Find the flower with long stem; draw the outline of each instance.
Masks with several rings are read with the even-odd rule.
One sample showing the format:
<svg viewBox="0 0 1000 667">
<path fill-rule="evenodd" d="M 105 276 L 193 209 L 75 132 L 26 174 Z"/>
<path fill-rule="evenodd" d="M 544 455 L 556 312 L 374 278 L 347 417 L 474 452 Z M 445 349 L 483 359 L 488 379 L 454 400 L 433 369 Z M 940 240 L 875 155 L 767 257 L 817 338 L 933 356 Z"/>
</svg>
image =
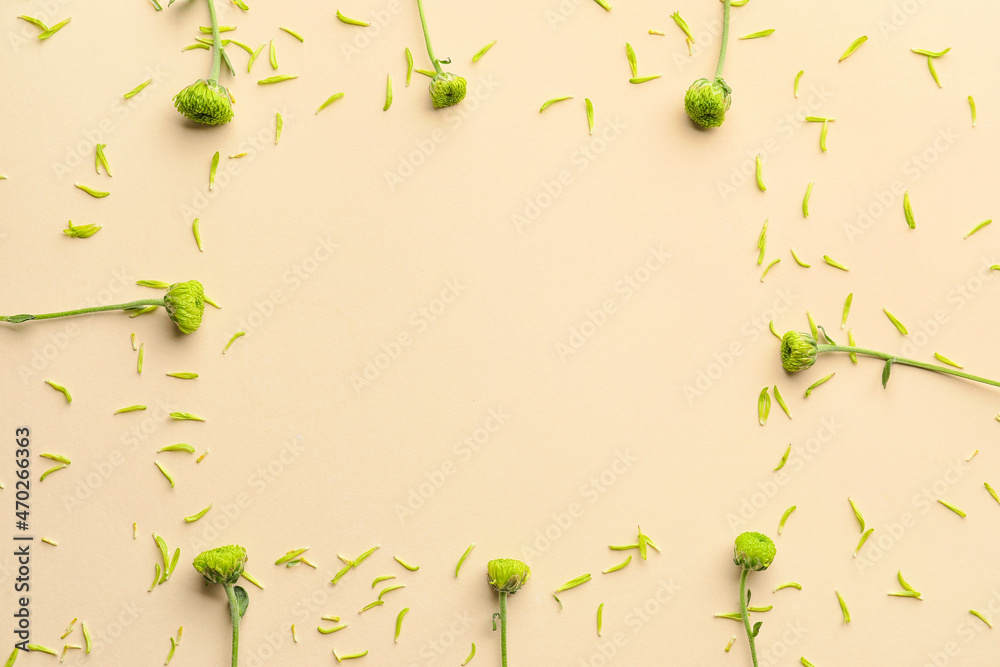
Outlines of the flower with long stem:
<svg viewBox="0 0 1000 667">
<path fill-rule="evenodd" d="M 192 333 L 198 329 L 201 323 L 205 305 L 204 289 L 200 282 L 193 280 L 170 285 L 163 298 L 155 299 L 142 299 L 120 304 L 88 307 L 72 310 L 41 314 L 22 314 L 7 316 L 0 315 L 0 320 L 14 324 L 19 324 L 27 321 L 48 319 L 115 310 L 134 310 L 151 306 L 162 306 L 181 332 L 187 334 Z"/>
<path fill-rule="evenodd" d="M 820 344 L 811 334 L 793 331 L 789 331 L 782 336 L 781 351 L 782 366 L 789 373 L 796 372 L 810 368 L 816 361 L 819 354 L 830 352 L 841 352 L 872 357 L 885 361 L 882 377 L 883 387 L 887 384 L 892 366 L 896 364 L 905 365 L 963 378 L 990 385 L 1000 387 L 1000 382 L 986 378 L 969 374 L 957 369 L 921 362 L 861 347 L 830 344 Z"/>
<path fill-rule="evenodd" d="M 765 535 L 755 532 L 745 532 L 736 537 L 734 548 L 734 563 L 742 568 L 739 587 L 740 611 L 747 635 L 754 667 L 758 666 L 755 644 L 755 638 L 759 632 L 761 623 L 757 623 L 751 628 L 749 618 L 748 606 L 750 595 L 747 585 L 748 574 L 752 571 L 764 571 L 771 565 L 776 554 L 776 548 L 773 541 Z"/>
<path fill-rule="evenodd" d="M 724 15 L 720 54 L 714 79 L 710 80 L 702 78 L 695 81 L 686 92 L 684 101 L 687 114 L 695 123 L 704 128 L 717 127 L 721 125 L 725 119 L 725 115 L 731 104 L 731 88 L 725 81 L 722 76 L 727 50 L 731 8 L 731 0 L 724 0 Z"/>
<path fill-rule="evenodd" d="M 435 57 L 429 34 L 422 4 L 422 0 L 417 0 L 417 4 L 428 54 L 436 73 L 430 82 L 429 90 L 434 108 L 441 108 L 454 105 L 462 101 L 466 95 L 467 83 L 463 77 L 444 71 L 440 63 L 450 64 L 450 60 L 441 61 Z"/>
<path fill-rule="evenodd" d="M 223 585 L 229 602 L 232 627 L 232 667 L 238 667 L 239 622 L 246 611 L 249 599 L 244 588 L 235 585 L 242 573 L 247 559 L 246 549 L 237 545 L 227 545 L 203 552 L 194 559 L 193 566 L 208 582 Z"/>
<path fill-rule="evenodd" d="M 198 80 L 178 93 L 174 98 L 174 105 L 181 114 L 193 121 L 209 125 L 225 124 L 232 120 L 234 114 L 228 90 L 219 83 L 223 51 L 214 0 L 207 0 L 211 23 L 213 46 L 213 61 L 209 78 Z"/>
<path fill-rule="evenodd" d="M 507 596 L 515 594 L 531 576 L 530 567 L 521 561 L 514 559 L 495 559 L 488 562 L 488 583 L 499 594 L 500 612 L 494 615 L 494 630 L 496 630 L 496 618 L 499 617 L 500 622 L 502 667 L 507 667 Z"/>
</svg>

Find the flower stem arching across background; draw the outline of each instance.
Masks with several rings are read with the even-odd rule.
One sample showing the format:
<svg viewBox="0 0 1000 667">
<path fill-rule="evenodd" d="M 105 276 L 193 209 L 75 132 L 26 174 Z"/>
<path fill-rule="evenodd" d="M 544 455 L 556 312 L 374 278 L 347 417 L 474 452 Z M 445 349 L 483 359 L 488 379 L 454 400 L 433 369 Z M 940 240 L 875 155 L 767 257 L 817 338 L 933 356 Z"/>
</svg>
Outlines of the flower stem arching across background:
<svg viewBox="0 0 1000 667">
<path fill-rule="evenodd" d="M 716 127 L 721 126 L 725 119 L 725 115 L 731 104 L 731 94 L 732 90 L 725 81 L 722 76 L 727 50 L 731 8 L 731 0 L 724 0 L 724 13 L 722 39 L 720 54 L 714 79 L 710 81 L 704 78 L 696 80 L 686 92 L 684 101 L 686 113 L 696 124 L 704 128 Z"/>
<path fill-rule="evenodd" d="M 205 305 L 204 290 L 200 282 L 192 280 L 171 285 L 162 299 L 143 299 L 121 304 L 88 307 L 79 309 L 34 315 L 30 314 L 22 314 L 7 316 L 0 315 L 0 320 L 14 324 L 19 324 L 27 321 L 49 319 L 116 310 L 134 310 L 150 306 L 161 306 L 166 309 L 169 317 L 183 333 L 192 333 L 198 329 L 201 323 Z"/>
<path fill-rule="evenodd" d="M 789 331 L 782 337 L 781 354 L 783 368 L 790 373 L 808 369 L 814 364 L 819 354 L 829 352 L 845 352 L 849 354 L 858 354 L 880 359 L 886 362 L 882 375 L 883 387 L 887 384 L 892 366 L 897 364 L 910 366 L 943 374 L 951 375 L 993 386 L 1000 387 L 1000 382 L 979 376 L 972 375 L 956 369 L 917 361 L 861 347 L 818 343 L 815 337 L 806 333 Z"/>
<path fill-rule="evenodd" d="M 428 54 L 436 73 L 433 77 L 429 86 L 429 90 L 434 108 L 442 108 L 457 104 L 464 99 L 467 89 L 467 83 L 464 78 L 443 70 L 441 66 L 441 61 L 435 57 L 428 29 L 423 7 L 422 0 L 417 0 L 417 5 Z"/>
</svg>

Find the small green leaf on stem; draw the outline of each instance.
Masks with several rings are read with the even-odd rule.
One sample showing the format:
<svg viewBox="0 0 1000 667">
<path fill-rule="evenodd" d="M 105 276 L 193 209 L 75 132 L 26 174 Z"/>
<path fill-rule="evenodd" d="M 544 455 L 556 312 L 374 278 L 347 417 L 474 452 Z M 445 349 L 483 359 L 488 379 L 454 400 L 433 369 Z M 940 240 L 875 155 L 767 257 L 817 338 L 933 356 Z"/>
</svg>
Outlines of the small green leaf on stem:
<svg viewBox="0 0 1000 667">
<path fill-rule="evenodd" d="M 893 361 L 891 358 L 886 360 L 882 373 L 881 380 L 883 388 L 884 389 L 886 388 L 890 375 L 893 363 Z"/>
<path fill-rule="evenodd" d="M 245 614 L 249 604 L 249 596 L 246 590 L 242 586 L 236 585 L 233 588 L 237 603 L 239 616 L 241 619 Z"/>
</svg>

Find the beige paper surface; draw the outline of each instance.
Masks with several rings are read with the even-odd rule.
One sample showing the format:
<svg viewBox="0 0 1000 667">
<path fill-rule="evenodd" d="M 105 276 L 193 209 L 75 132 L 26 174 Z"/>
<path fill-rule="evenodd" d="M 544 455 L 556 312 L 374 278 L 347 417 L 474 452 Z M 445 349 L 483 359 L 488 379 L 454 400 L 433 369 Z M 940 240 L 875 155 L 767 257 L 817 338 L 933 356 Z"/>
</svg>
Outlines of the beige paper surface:
<svg viewBox="0 0 1000 667">
<path fill-rule="evenodd" d="M 898 366 L 883 391 L 880 362 L 830 354 L 799 376 L 783 372 L 769 327 L 805 330 L 807 310 L 841 344 L 843 299 L 854 293 L 849 325 L 861 345 L 929 362 L 937 351 L 987 377 L 1000 377 L 996 337 L 1000 253 L 995 225 L 962 239 L 978 223 L 995 215 L 999 46 L 987 31 L 1000 17 L 992 3 L 897 2 L 765 3 L 734 8 L 726 75 L 735 99 L 723 128 L 698 132 L 682 112 L 684 90 L 716 67 L 721 3 L 616 3 L 610 13 L 589 0 L 510 3 L 426 2 L 436 52 L 469 81 L 469 95 L 458 107 L 435 111 L 420 73 L 405 87 L 405 45 L 428 68 L 415 5 L 397 0 L 345 4 L 252 2 L 249 14 L 219 0 L 219 20 L 252 49 L 273 38 L 280 68 L 271 70 L 267 46 L 247 75 L 247 54 L 231 44 L 236 119 L 225 127 L 194 127 L 173 110 L 172 96 L 209 70 L 209 51 L 180 51 L 209 19 L 203 2 L 178 3 L 160 13 L 141 0 L 125 3 L 10 2 L 0 20 L 3 86 L 1 313 L 41 312 L 160 296 L 135 280 L 200 280 L 222 309 L 208 308 L 200 331 L 184 337 L 161 311 L 134 319 L 118 313 L 1 327 L 0 434 L 3 646 L 11 642 L 15 604 L 15 428 L 31 430 L 31 639 L 60 651 L 83 635 L 58 638 L 73 617 L 86 621 L 96 641 L 90 657 L 72 651 L 66 664 L 160 665 L 180 624 L 185 632 L 171 666 L 229 664 L 229 621 L 222 590 L 204 587 L 190 562 L 201 549 L 238 542 L 265 591 L 247 585 L 252 602 L 241 627 L 241 665 L 325 665 L 342 653 L 369 650 L 358 665 L 459 665 L 476 642 L 475 666 L 499 665 L 499 635 L 490 630 L 497 600 L 483 579 L 491 557 L 523 558 L 534 574 L 509 605 L 511 665 L 750 665 L 743 626 L 712 614 L 737 610 L 738 569 L 731 562 L 732 540 L 741 530 L 763 530 L 778 543 L 774 566 L 750 579 L 754 605 L 771 605 L 758 639 L 759 664 L 985 665 L 994 661 L 999 640 L 968 609 L 1000 619 L 1000 588 L 995 561 L 1000 510 L 982 483 L 1000 484 L 998 389 Z M 616 573 L 600 573 L 628 556 L 607 546 L 634 542 L 638 524 L 663 550 Z M 172 580 L 147 593 L 159 555 L 153 531 L 182 552 Z M 773 405 L 767 426 L 757 424 L 757 394 L 777 384 L 794 419 Z M 386 594 L 385 605 L 357 615 L 378 593 L 371 580 L 391 573 L 406 588 Z M 70 24 L 44 43 L 20 13 Z M 328 582 L 343 564 L 377 543 L 382 548 L 334 587 Z M 305 546 L 318 568 L 273 566 L 285 551 Z M 40 483 L 43 451 L 63 454 L 73 463 Z M 636 50 L 640 76 L 663 72 L 661 79 L 630 85 L 624 42 Z M 856 559 L 859 530 L 849 495 L 876 531 Z M 913 48 L 950 48 L 936 63 L 941 89 Z M 63 237 L 69 220 L 105 226 L 89 240 Z M 924 601 L 889 597 L 900 569 Z M 668 14 L 678 9 L 696 34 L 694 56 Z M 340 615 L 349 628 L 328 636 L 315 631 L 324 614 Z M 825 154 L 809 115 L 834 117 Z M 94 143 L 104 143 L 114 177 L 94 173 Z M 590 583 L 551 599 L 558 585 L 589 571 Z M 756 240 L 769 219 L 765 264 L 756 265 Z M 336 21 L 335 10 L 373 22 L 367 30 Z M 902 192 L 910 192 L 917 230 L 904 224 Z M 202 414 L 205 423 L 169 421 L 171 410 Z M 300 78 L 268 87 L 254 82 L 278 72 Z M 842 64 L 839 55 L 862 33 L 870 39 Z M 144 345 L 144 372 L 138 375 L 131 333 Z M 207 190 L 213 152 L 222 153 L 215 188 Z M 584 97 L 595 104 L 595 132 L 588 136 Z M 805 387 L 832 371 L 837 375 L 804 400 Z M 393 643 L 395 616 L 409 606 L 398 645 Z M 881 311 L 885 307 L 907 324 L 903 338 Z M 387 73 L 393 76 L 394 104 L 383 113 Z M 64 384 L 74 395 L 70 405 L 43 381 Z M 756 187 L 753 160 L 760 154 L 766 193 Z M 808 182 L 815 181 L 807 220 L 800 207 Z M 128 102 L 121 95 L 150 77 L 154 82 Z M 843 624 L 836 590 L 849 604 L 853 623 Z M 454 565 L 471 542 L 477 544 L 456 579 Z M 470 56 L 494 38 L 498 44 L 475 65 Z M 314 109 L 339 90 L 346 96 L 317 115 Z M 574 97 L 537 113 L 542 101 L 566 94 Z M 964 520 L 936 502 L 939 497 L 967 511 Z M 596 635 L 595 610 L 604 602 L 603 638 Z M 768 27 L 776 33 L 756 41 L 737 38 Z M 75 182 L 113 193 L 93 200 Z M 280 144 L 274 142 L 275 112 L 285 117 Z M 156 450 L 183 441 L 197 454 Z M 115 409 L 142 403 L 149 410 L 113 416 Z M 182 521 L 211 503 L 214 508 L 195 524 Z M 772 472 L 789 443 L 792 453 L 781 473 Z M 823 263 L 825 254 L 851 268 L 845 273 Z M 166 377 L 177 371 L 198 372 L 197 381 Z M 204 253 L 190 232 L 199 217 Z M 780 538 L 777 521 L 796 504 Z M 393 555 L 422 566 L 405 572 Z M 175 476 L 172 490 L 154 460 Z M 788 580 L 804 588 L 770 592 Z M 969 94 L 980 111 L 972 129 Z"/>
</svg>

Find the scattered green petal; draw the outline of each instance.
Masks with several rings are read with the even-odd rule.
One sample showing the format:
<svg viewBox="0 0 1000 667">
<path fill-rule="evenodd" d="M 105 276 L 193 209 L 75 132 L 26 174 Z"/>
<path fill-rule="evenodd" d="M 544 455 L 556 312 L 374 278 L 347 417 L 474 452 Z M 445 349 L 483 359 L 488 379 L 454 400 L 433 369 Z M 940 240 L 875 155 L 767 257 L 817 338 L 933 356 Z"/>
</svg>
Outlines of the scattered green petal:
<svg viewBox="0 0 1000 667">
<path fill-rule="evenodd" d="M 457 578 L 460 570 L 465 561 L 475 546 L 475 543 L 472 543 L 466 550 L 461 557 L 458 562 L 455 569 L 455 577 Z"/>
<path fill-rule="evenodd" d="M 100 174 L 102 166 L 106 171 L 108 176 L 112 177 L 111 170 L 104 151 L 107 145 L 105 144 L 97 143 L 95 146 L 95 168 L 97 173 Z"/>
<path fill-rule="evenodd" d="M 71 21 L 71 18 L 68 18 L 46 30 L 37 36 L 39 40 L 46 40 L 60 30 Z"/>
<path fill-rule="evenodd" d="M 397 556 L 394 556 L 394 560 L 395 560 L 402 566 L 409 571 L 416 571 L 420 569 L 420 567 L 415 565 L 410 564 L 403 560 Z"/>
<path fill-rule="evenodd" d="M 376 607 L 384 605 L 386 603 L 382 600 L 377 600 L 370 603 L 362 608 L 358 613 L 360 614 Z"/>
<path fill-rule="evenodd" d="M 786 449 L 777 467 L 772 470 L 776 471 L 781 470 L 785 465 L 787 461 L 791 451 L 791 444 L 789 444 Z"/>
<path fill-rule="evenodd" d="M 804 217 L 807 218 L 809 217 L 809 202 L 814 183 L 814 181 L 810 181 L 807 188 L 802 204 L 802 212 Z"/>
<path fill-rule="evenodd" d="M 778 529 L 778 535 L 781 536 L 785 524 L 790 515 L 797 509 L 797 505 L 793 505 L 788 508 L 783 514 L 779 522 Z"/>
<path fill-rule="evenodd" d="M 56 461 L 70 466 L 71 462 L 69 458 L 62 455 L 44 452 L 40 454 L 41 457 Z"/>
<path fill-rule="evenodd" d="M 561 97 L 552 98 L 543 103 L 539 110 L 539 113 L 543 112 L 547 108 L 553 104 L 561 101 L 568 100 L 573 98 L 573 96 L 565 96 Z"/>
<path fill-rule="evenodd" d="M 860 532 L 865 533 L 865 521 L 859 509 L 855 503 L 852 498 L 848 497 L 848 500 L 854 513 L 856 518 L 859 523 L 860 528 Z"/>
<path fill-rule="evenodd" d="M 964 238 L 968 238 L 988 225 L 992 223 L 992 219 L 987 219 L 977 225 L 971 230 L 966 234 Z"/>
<path fill-rule="evenodd" d="M 100 198 L 107 197 L 111 192 L 99 191 L 78 183 L 75 184 L 75 186 L 93 197 Z"/>
<path fill-rule="evenodd" d="M 72 238 L 88 238 L 92 236 L 102 229 L 102 226 L 94 224 L 78 225 L 74 226 L 71 220 L 69 220 L 67 229 L 62 230 L 64 234 Z"/>
<path fill-rule="evenodd" d="M 411 80 L 414 64 L 412 53 L 408 47 L 405 47 L 405 54 L 407 62 L 407 71 L 405 85 L 407 87 L 409 87 Z"/>
<path fill-rule="evenodd" d="M 1000 503 L 1000 496 L 993 488 L 988 482 L 984 482 L 984 486 L 996 502 Z"/>
<path fill-rule="evenodd" d="M 798 257 L 793 248 L 790 248 L 791 254 L 796 263 L 800 266 L 806 268 L 810 268 L 812 264 L 805 263 Z"/>
<path fill-rule="evenodd" d="M 176 378 L 181 379 L 195 379 L 199 377 L 199 373 L 187 372 L 174 372 L 172 373 L 166 373 L 167 376 Z"/>
<path fill-rule="evenodd" d="M 39 19 L 29 16 L 25 15 L 21 15 L 17 17 L 39 28 L 43 32 L 48 30 L 48 26 L 43 22 Z"/>
<path fill-rule="evenodd" d="M 838 62 L 841 62 L 847 58 L 851 55 L 864 43 L 868 40 L 868 36 L 861 36 L 852 43 L 840 58 Z"/>
<path fill-rule="evenodd" d="M 849 271 L 850 269 L 844 265 L 836 261 L 827 255 L 823 255 L 824 261 L 829 265 L 835 268 L 839 269 L 843 271 Z"/>
<path fill-rule="evenodd" d="M 186 443 L 179 443 L 175 444 L 164 446 L 157 450 L 157 453 L 171 451 L 181 451 L 186 452 L 192 454 L 195 452 L 195 448 L 191 445 Z"/>
<path fill-rule="evenodd" d="M 626 42 L 626 53 L 628 62 L 631 70 L 632 76 L 634 78 L 638 76 L 637 58 L 634 49 L 630 43 Z"/>
<path fill-rule="evenodd" d="M 332 95 L 325 101 L 316 109 L 315 114 L 317 114 L 324 109 L 334 102 L 338 100 L 344 96 L 345 92 L 339 92 Z"/>
<path fill-rule="evenodd" d="M 908 331 L 906 327 L 890 312 L 885 308 L 883 308 L 883 311 L 901 335 L 908 335 Z"/>
<path fill-rule="evenodd" d="M 845 600 L 840 592 L 836 590 L 836 593 L 840 607 L 842 611 L 844 622 L 849 624 L 851 620 L 850 614 Z"/>
<path fill-rule="evenodd" d="M 208 511 L 212 509 L 213 504 L 211 504 L 199 512 L 191 516 L 185 517 L 184 522 L 191 523 L 196 521 L 203 517 Z"/>
<path fill-rule="evenodd" d="M 476 655 L 476 645 L 473 641 L 471 645 L 471 650 L 466 659 L 461 663 L 462 667 L 466 666 Z"/>
<path fill-rule="evenodd" d="M 662 77 L 662 74 L 657 74 L 655 75 L 651 75 L 640 77 L 634 77 L 629 79 L 629 82 L 633 84 L 639 84 L 647 82 Z"/>
<path fill-rule="evenodd" d="M 797 74 L 794 80 L 794 85 L 793 90 L 795 98 L 798 98 L 799 86 L 801 78 L 804 74 L 804 70 L 800 70 Z"/>
<path fill-rule="evenodd" d="M 941 57 L 947 53 L 952 49 L 949 47 L 939 52 L 932 52 L 928 50 L 911 48 L 911 51 L 917 54 L 934 58 Z"/>
<path fill-rule="evenodd" d="M 990 628 L 993 627 L 991 623 L 981 612 L 975 610 L 969 609 L 969 613 L 973 615 L 979 619 L 984 623 Z"/>
<path fill-rule="evenodd" d="M 216 151 L 211 161 L 210 171 L 209 178 L 209 182 L 210 190 L 214 190 L 215 179 L 220 157 L 220 152 Z"/>
<path fill-rule="evenodd" d="M 589 129 L 589 134 L 593 135 L 594 121 L 594 109 L 592 101 L 588 98 L 585 98 L 585 104 L 588 123 Z"/>
<path fill-rule="evenodd" d="M 123 99 L 129 99 L 135 96 L 149 85 L 154 80 L 151 78 L 146 81 L 140 84 L 134 88 L 123 95 Z"/>
<path fill-rule="evenodd" d="M 398 643 L 399 638 L 403 619 L 410 609 L 411 608 L 407 607 L 402 609 L 397 616 L 395 630 L 394 643 Z"/>
<path fill-rule="evenodd" d="M 283 117 L 279 111 L 276 115 L 275 145 L 278 145 L 280 138 L 283 126 Z"/>
<path fill-rule="evenodd" d="M 279 565 L 284 564 L 295 559 L 296 559 L 308 550 L 308 547 L 305 548 L 293 549 L 277 559 L 274 564 Z"/>
<path fill-rule="evenodd" d="M 613 572 L 619 571 L 625 567 L 631 562 L 632 557 L 633 556 L 629 555 L 626 560 L 607 569 L 601 572 L 604 574 L 607 574 Z"/>
<path fill-rule="evenodd" d="M 368 27 L 370 24 L 369 22 L 365 22 L 357 19 L 350 18 L 341 13 L 342 12 L 338 9 L 336 13 L 337 18 L 342 22 L 346 24 L 364 27 Z"/>
<path fill-rule="evenodd" d="M 40 476 L 39 481 L 40 482 L 44 481 L 45 478 L 52 473 L 65 468 L 68 466 L 65 464 L 60 464 L 43 472 Z"/>
<path fill-rule="evenodd" d="M 762 161 L 761 156 L 759 153 L 756 157 L 756 180 L 760 191 L 766 191 L 766 186 L 763 181 L 762 170 Z"/>
<path fill-rule="evenodd" d="M 222 353 L 225 354 L 232 344 L 239 338 L 246 335 L 246 332 L 240 331 L 233 335 L 229 341 L 224 348 Z"/>
<path fill-rule="evenodd" d="M 805 397 L 807 398 L 811 395 L 812 391 L 828 381 L 833 377 L 834 377 L 835 373 L 830 373 L 830 374 L 822 378 L 811 385 L 807 389 L 805 393 Z"/>
<path fill-rule="evenodd" d="M 276 83 L 299 78 L 298 75 L 277 75 L 270 77 L 257 81 L 258 85 L 264 85 Z"/>
<path fill-rule="evenodd" d="M 768 392 L 770 388 L 764 387 L 759 394 L 758 403 L 758 416 L 759 424 L 762 426 L 766 425 L 770 410 L 771 404 L 771 400 Z"/>
<path fill-rule="evenodd" d="M 960 364 L 941 354 L 937 352 L 934 353 L 935 358 L 944 363 L 959 369 L 963 369 L 964 365 Z"/>
<path fill-rule="evenodd" d="M 748 34 L 740 37 L 739 39 L 742 40 L 754 39 L 764 37 L 770 35 L 775 32 L 775 29 L 766 29 L 764 30 Z"/>
<path fill-rule="evenodd" d="M 967 514 L 959 508 L 939 498 L 938 502 L 948 509 L 955 513 L 961 517 L 966 518 Z"/>
<path fill-rule="evenodd" d="M 280 30 L 284 31 L 299 41 L 304 43 L 304 39 L 301 34 L 291 29 L 284 26 L 279 26 Z"/>
<path fill-rule="evenodd" d="M 472 58 L 472 62 L 478 62 L 497 42 L 497 40 L 493 40 L 478 51 L 474 54 Z"/>
<path fill-rule="evenodd" d="M 383 111 L 387 111 L 391 106 L 393 100 L 392 79 L 391 74 L 387 74 L 386 93 L 385 104 L 384 102 Z"/>
<path fill-rule="evenodd" d="M 790 412 L 778 388 L 775 384 L 772 389 L 776 400 L 779 405 L 788 418 L 792 419 Z"/>
<path fill-rule="evenodd" d="M 117 409 L 113 414 L 119 414 L 131 412 L 136 411 L 142 411 L 147 409 L 147 406 L 139 404 Z"/>
<path fill-rule="evenodd" d="M 760 282 L 763 283 L 766 276 L 772 267 L 781 262 L 781 258 L 777 258 L 772 260 L 766 268 L 760 278 Z"/>
<path fill-rule="evenodd" d="M 49 385 L 54 389 L 62 393 L 64 396 L 67 403 L 72 403 L 72 396 L 67 388 L 50 380 L 46 380 L 45 383 Z"/>
<path fill-rule="evenodd" d="M 154 461 L 155 464 L 160 471 L 170 484 L 170 488 L 174 488 L 175 484 L 173 477 L 164 468 L 158 461 Z"/>
<path fill-rule="evenodd" d="M 169 415 L 170 418 L 176 420 L 187 420 L 204 422 L 206 419 L 190 413 L 184 412 L 171 412 Z"/>
<path fill-rule="evenodd" d="M 407 587 L 403 584 L 389 586 L 385 588 L 379 592 L 378 599 L 381 600 L 383 595 L 389 592 Z"/>
<path fill-rule="evenodd" d="M 968 99 L 970 108 L 972 120 L 972 127 L 976 127 L 977 119 L 976 105 L 973 96 L 969 94 Z"/>
<path fill-rule="evenodd" d="M 794 588 L 801 591 L 802 590 L 802 586 L 796 582 L 786 582 L 781 584 L 774 588 L 772 592 L 776 592 L 788 588 Z"/>
</svg>

